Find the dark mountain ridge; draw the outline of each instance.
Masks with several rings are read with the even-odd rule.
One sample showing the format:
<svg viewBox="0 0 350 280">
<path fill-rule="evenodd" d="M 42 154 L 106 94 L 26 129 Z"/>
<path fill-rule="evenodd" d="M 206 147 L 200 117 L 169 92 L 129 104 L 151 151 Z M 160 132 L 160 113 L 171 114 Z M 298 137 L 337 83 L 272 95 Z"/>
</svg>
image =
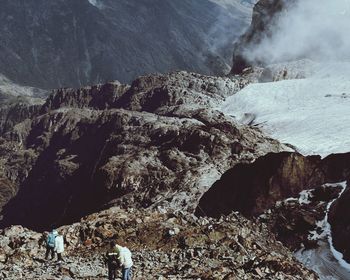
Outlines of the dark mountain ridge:
<svg viewBox="0 0 350 280">
<path fill-rule="evenodd" d="M 117 79 L 122 82 L 130 82 L 139 75 L 156 72 L 167 72 L 175 70 L 188 70 L 208 74 L 222 74 L 230 69 L 228 65 L 231 55 L 233 41 L 238 37 L 248 24 L 250 16 L 249 9 L 239 2 L 229 8 L 208 0 L 182 0 L 178 1 L 162 0 L 139 0 L 123 1 L 117 0 L 81 1 L 55 0 L 50 1 L 40 0 L 0 0 L 1 35 L 0 42 L 0 72 L 16 83 L 43 88 L 74 87 Z"/>
</svg>

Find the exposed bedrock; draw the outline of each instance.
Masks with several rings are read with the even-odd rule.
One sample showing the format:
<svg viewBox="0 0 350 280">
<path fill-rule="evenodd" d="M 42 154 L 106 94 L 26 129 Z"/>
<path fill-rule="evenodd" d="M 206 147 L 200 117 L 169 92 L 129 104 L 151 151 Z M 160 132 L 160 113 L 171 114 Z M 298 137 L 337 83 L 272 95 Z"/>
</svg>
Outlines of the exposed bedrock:
<svg viewBox="0 0 350 280">
<path fill-rule="evenodd" d="M 193 211 L 203 193 L 227 170 L 239 162 L 250 162 L 270 151 L 279 152 L 286 148 L 274 140 L 265 137 L 259 130 L 238 124 L 231 118 L 212 108 L 221 103 L 224 97 L 234 93 L 240 88 L 240 81 L 223 78 L 215 78 L 182 72 L 165 75 L 139 77 L 130 87 L 116 82 L 73 90 L 63 89 L 54 92 L 36 114 L 14 125 L 11 130 L 2 135 L 3 141 L 0 145 L 0 159 L 3 165 L 0 175 L 13 183 L 13 187 L 1 188 L 0 193 L 4 192 L 1 207 L 8 201 L 9 197 L 14 197 L 3 209 L 1 226 L 19 224 L 39 230 L 78 220 L 84 215 L 112 205 L 124 207 L 144 208 L 155 207 Z"/>
<path fill-rule="evenodd" d="M 296 153 L 283 152 L 276 154 L 269 154 L 258 159 L 253 164 L 241 163 L 226 172 L 202 197 L 196 211 L 197 215 L 206 215 L 214 217 L 227 214 L 233 211 L 239 211 L 247 217 L 260 215 L 264 210 L 271 208 L 278 201 L 290 197 L 295 197 L 303 190 L 310 189 L 325 183 L 340 182 L 349 178 L 350 170 L 350 154 L 337 154 L 331 155 L 323 160 L 317 156 L 313 156 L 305 157 Z"/>
<path fill-rule="evenodd" d="M 339 251 L 343 254 L 343 258 L 350 264 L 350 247 L 349 243 L 350 235 L 350 219 L 349 215 L 350 207 L 350 192 L 348 187 L 340 198 L 334 203 L 332 205 L 329 212 L 329 220 L 332 229 L 333 245 L 335 249 Z M 348 183 L 349 186 L 349 180 Z"/>
<path fill-rule="evenodd" d="M 349 242 L 350 238 L 350 196 L 349 185 L 350 173 L 349 169 L 350 165 L 350 160 L 348 156 L 344 154 L 341 158 L 334 155 L 329 157 L 328 158 L 329 164 L 327 165 L 332 166 L 331 171 L 336 177 L 341 176 L 347 179 L 347 188 L 339 199 L 334 202 L 331 207 L 329 213 L 329 221 L 331 225 L 332 232 L 333 242 L 334 247 L 339 251 L 343 253 L 344 259 L 350 262 L 350 246 Z"/>
<path fill-rule="evenodd" d="M 273 207 L 267 210 L 257 218 L 262 222 L 268 224 L 268 228 L 275 234 L 276 238 L 293 251 L 301 249 L 312 249 L 316 248 L 324 242 L 328 235 L 328 228 L 325 224 L 325 220 L 329 203 L 338 198 L 343 190 L 343 185 L 335 183 L 333 184 L 325 184 L 309 190 L 302 191 L 298 197 L 290 198 L 277 202 Z"/>
</svg>

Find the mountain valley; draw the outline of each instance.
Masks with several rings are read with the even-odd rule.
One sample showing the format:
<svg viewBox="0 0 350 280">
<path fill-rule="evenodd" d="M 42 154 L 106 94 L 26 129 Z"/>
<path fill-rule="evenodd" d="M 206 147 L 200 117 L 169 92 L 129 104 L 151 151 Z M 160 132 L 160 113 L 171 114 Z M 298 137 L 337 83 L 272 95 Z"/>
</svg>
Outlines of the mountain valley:
<svg viewBox="0 0 350 280">
<path fill-rule="evenodd" d="M 135 1 L 89 0 L 77 2 L 57 1 L 22 2 L 2 1 L 7 12 L 0 12 L 0 17 L 7 19 L 1 30 L 0 63 L 0 112 L 0 279 L 107 279 L 103 257 L 111 240 L 127 245 L 134 255 L 133 279 L 191 279 L 214 280 L 259 279 L 350 279 L 349 216 L 350 145 L 348 139 L 349 65 L 348 61 L 322 61 L 302 55 L 281 61 L 259 57 L 267 41 L 275 42 L 276 26 L 298 10 L 301 1 L 270 0 L 250 1 L 206 0 L 200 3 L 196 1 Z M 46 233 L 55 228 L 65 237 L 64 263 L 44 260 Z M 18 8 L 25 9 L 26 17 L 21 17 Z M 239 37 L 248 25 L 252 13 L 251 26 Z M 125 15 L 132 15 L 133 25 Z M 233 67 L 229 66 L 233 50 Z M 306 7 L 314 0 L 307 0 Z"/>
</svg>

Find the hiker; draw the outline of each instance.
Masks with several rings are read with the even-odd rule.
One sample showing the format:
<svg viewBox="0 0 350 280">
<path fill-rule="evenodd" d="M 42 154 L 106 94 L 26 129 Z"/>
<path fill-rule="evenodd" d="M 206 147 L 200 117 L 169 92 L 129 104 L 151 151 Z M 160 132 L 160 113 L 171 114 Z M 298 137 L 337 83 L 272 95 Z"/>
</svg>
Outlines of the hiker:
<svg viewBox="0 0 350 280">
<path fill-rule="evenodd" d="M 115 280 L 116 278 L 116 269 L 120 267 L 119 258 L 119 254 L 117 251 L 116 247 L 116 243 L 112 241 L 110 244 L 110 247 L 106 254 L 105 261 L 107 263 L 108 269 L 108 279 L 111 280 Z"/>
<path fill-rule="evenodd" d="M 119 252 L 119 258 L 120 264 L 122 268 L 122 280 L 131 280 L 131 269 L 133 265 L 132 256 L 131 252 L 130 251 L 127 247 L 123 247 L 117 244 L 116 247 Z"/>
<path fill-rule="evenodd" d="M 115 280 L 116 278 L 116 270 L 119 268 L 123 269 L 122 270 L 122 280 L 131 280 L 131 268 L 133 264 L 131 256 L 133 256 L 132 255 L 129 249 L 125 247 L 123 247 L 119 245 L 114 242 L 110 242 L 110 247 L 107 253 L 106 254 L 106 259 L 108 267 L 109 280 Z"/>
<path fill-rule="evenodd" d="M 51 260 L 54 259 L 55 255 L 55 240 L 58 233 L 56 230 L 52 230 L 48 235 L 46 241 L 46 250 L 45 259 L 47 260 L 49 256 L 50 252 L 51 254 Z"/>
<path fill-rule="evenodd" d="M 64 240 L 63 236 L 58 234 L 55 239 L 55 248 L 54 248 L 56 253 L 57 253 L 58 262 L 62 262 L 63 261 L 62 256 L 63 251 L 64 253 Z"/>
</svg>

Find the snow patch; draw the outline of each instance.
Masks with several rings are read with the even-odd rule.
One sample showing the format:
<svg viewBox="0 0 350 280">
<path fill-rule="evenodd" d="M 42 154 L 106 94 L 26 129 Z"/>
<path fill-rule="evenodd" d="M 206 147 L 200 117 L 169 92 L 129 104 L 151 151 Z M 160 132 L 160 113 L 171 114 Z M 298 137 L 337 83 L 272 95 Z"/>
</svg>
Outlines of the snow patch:
<svg viewBox="0 0 350 280">
<path fill-rule="evenodd" d="M 238 121 L 246 119 L 247 114 L 256 117 L 251 125 L 257 125 L 267 134 L 283 143 L 288 143 L 293 145 L 304 155 L 318 154 L 324 157 L 333 153 L 344 153 L 350 151 L 350 140 L 348 136 L 350 132 L 350 88 L 350 63 L 331 63 L 327 64 L 319 64 L 317 70 L 313 72 L 312 76 L 304 79 L 287 80 L 276 82 L 252 84 L 227 99 L 219 110 L 230 116 L 234 116 Z"/>
<path fill-rule="evenodd" d="M 312 195 L 310 191 L 306 190 L 302 191 L 299 195 L 299 204 L 309 204 L 311 203 L 310 199 L 312 198 Z"/>
</svg>

